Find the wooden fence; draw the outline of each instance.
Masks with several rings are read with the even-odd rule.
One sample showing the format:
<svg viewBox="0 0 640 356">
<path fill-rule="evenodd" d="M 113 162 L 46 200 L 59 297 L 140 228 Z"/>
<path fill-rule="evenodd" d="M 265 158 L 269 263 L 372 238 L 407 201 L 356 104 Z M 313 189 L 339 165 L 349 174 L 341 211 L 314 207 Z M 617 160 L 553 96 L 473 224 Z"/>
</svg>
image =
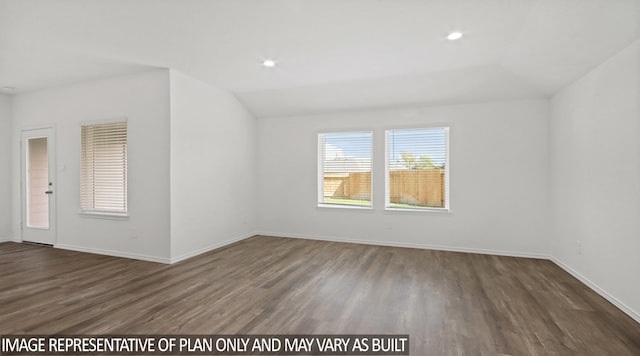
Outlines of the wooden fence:
<svg viewBox="0 0 640 356">
<path fill-rule="evenodd" d="M 390 179 L 389 186 L 391 203 L 427 206 L 444 207 L 445 191 L 444 179 L 445 174 L 444 169 L 430 169 L 428 170 L 404 170 L 390 171 Z M 371 172 L 356 172 L 354 173 L 330 174 L 325 174 L 324 181 L 324 196 L 329 198 L 350 199 L 369 199 L 371 192 Z"/>
<path fill-rule="evenodd" d="M 324 196 L 332 198 L 347 199 L 370 200 L 371 184 L 371 172 L 355 172 L 353 173 L 347 173 L 325 174 L 324 179 Z"/>
</svg>

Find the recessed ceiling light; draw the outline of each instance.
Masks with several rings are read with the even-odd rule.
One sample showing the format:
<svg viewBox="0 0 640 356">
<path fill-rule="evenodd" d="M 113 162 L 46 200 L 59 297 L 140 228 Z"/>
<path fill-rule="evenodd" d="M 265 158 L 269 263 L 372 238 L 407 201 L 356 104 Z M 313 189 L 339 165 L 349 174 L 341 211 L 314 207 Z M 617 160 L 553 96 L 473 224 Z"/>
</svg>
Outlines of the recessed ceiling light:
<svg viewBox="0 0 640 356">
<path fill-rule="evenodd" d="M 264 59 L 262 63 L 263 65 L 264 66 L 270 68 L 275 66 L 276 64 L 276 62 L 274 60 L 270 59 Z"/>
<path fill-rule="evenodd" d="M 452 32 L 448 34 L 447 39 L 452 41 L 460 39 L 463 35 L 461 32 Z"/>
</svg>

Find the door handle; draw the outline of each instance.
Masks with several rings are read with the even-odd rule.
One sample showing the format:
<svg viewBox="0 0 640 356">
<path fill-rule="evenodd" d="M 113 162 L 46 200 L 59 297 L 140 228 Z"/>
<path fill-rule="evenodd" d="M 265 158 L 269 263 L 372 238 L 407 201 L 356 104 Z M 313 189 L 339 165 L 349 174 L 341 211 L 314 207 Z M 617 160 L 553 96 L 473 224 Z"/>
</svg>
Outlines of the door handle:
<svg viewBox="0 0 640 356">
<path fill-rule="evenodd" d="M 44 192 L 46 193 L 44 194 L 49 194 L 49 195 L 53 193 L 53 191 L 49 190 Z"/>
</svg>

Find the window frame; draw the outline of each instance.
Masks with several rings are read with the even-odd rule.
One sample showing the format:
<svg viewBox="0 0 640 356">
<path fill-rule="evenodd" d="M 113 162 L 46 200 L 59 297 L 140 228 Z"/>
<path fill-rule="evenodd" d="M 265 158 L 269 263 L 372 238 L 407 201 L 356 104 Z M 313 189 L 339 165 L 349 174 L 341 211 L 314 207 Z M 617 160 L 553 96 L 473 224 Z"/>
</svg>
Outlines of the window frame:
<svg viewBox="0 0 640 356">
<path fill-rule="evenodd" d="M 385 175 L 384 179 L 385 185 L 384 212 L 399 212 L 434 213 L 452 213 L 451 204 L 450 169 L 451 165 L 450 155 L 451 145 L 451 124 L 433 124 L 431 125 L 425 125 L 405 127 L 390 127 L 384 128 L 384 173 Z M 389 151 L 390 147 L 389 138 L 390 131 L 402 131 L 421 130 L 436 129 L 441 128 L 445 130 L 445 157 L 444 180 L 444 207 L 394 207 L 390 206 L 390 172 Z"/>
<path fill-rule="evenodd" d="M 374 206 L 374 134 L 374 130 L 370 129 L 355 129 L 351 130 L 329 131 L 321 131 L 316 133 L 317 145 L 318 150 L 317 155 L 317 165 L 318 169 L 317 174 L 317 208 L 368 210 L 373 210 Z M 323 145 L 325 141 L 320 139 L 321 135 L 342 134 L 356 134 L 359 133 L 367 133 L 370 137 L 369 157 L 370 161 L 370 185 L 371 189 L 370 194 L 370 205 L 364 205 L 329 203 L 324 202 L 324 147 Z"/>
<path fill-rule="evenodd" d="M 78 215 L 82 217 L 115 220 L 128 220 L 130 215 L 129 192 L 129 153 L 129 134 L 130 130 L 128 118 L 124 117 L 116 117 L 118 118 L 98 119 L 100 120 L 83 121 L 79 123 L 80 135 L 80 152 L 79 156 L 80 160 L 79 169 L 79 198 L 78 202 L 79 206 Z M 125 123 L 127 132 L 126 145 L 127 152 L 126 185 L 125 197 L 126 211 L 117 211 L 94 209 L 83 209 L 82 206 L 82 178 L 83 165 L 82 154 L 83 147 L 82 144 L 82 128 L 86 126 L 91 126 L 107 124 L 115 124 L 118 123 Z"/>
</svg>

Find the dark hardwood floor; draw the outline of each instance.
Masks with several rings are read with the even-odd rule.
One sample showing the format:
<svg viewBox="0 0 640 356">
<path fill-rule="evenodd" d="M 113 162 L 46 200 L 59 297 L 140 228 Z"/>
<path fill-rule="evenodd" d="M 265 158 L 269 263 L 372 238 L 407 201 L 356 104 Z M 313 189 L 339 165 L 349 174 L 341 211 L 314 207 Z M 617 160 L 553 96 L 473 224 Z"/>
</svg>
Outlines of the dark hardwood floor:
<svg viewBox="0 0 640 356">
<path fill-rule="evenodd" d="M 0 334 L 369 334 L 411 334 L 411 355 L 640 355 L 640 325 L 550 261 L 529 259 L 257 236 L 170 266 L 159 264 L 15 243 L 0 243 Z"/>
</svg>

